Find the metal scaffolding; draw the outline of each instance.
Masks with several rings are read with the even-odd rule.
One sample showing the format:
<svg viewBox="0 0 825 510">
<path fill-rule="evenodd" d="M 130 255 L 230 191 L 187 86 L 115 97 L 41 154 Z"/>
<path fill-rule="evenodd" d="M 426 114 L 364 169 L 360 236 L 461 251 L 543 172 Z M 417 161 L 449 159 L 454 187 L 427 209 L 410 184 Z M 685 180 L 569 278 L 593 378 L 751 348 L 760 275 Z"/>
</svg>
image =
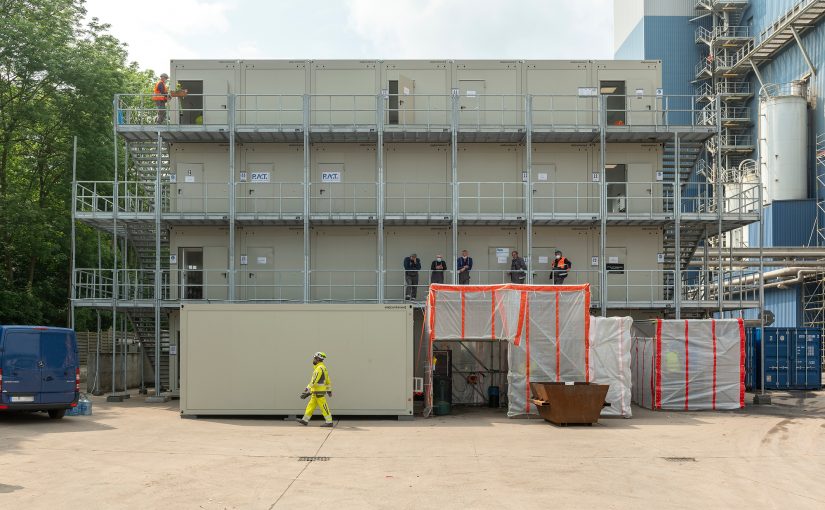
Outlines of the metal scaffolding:
<svg viewBox="0 0 825 510">
<path fill-rule="evenodd" d="M 220 301 L 239 302 L 251 301 L 237 290 L 250 283 L 237 280 L 236 227 L 243 224 L 300 225 L 303 236 L 303 264 L 298 302 L 315 302 L 310 237 L 315 221 L 330 221 L 311 207 L 312 145 L 324 141 L 373 143 L 376 150 L 376 184 L 373 209 L 361 216 L 354 214 L 349 223 L 377 228 L 377 267 L 373 297 L 344 299 L 350 302 L 393 302 L 384 292 L 389 283 L 384 250 L 387 191 L 384 142 L 450 143 L 449 208 L 409 224 L 451 225 L 452 262 L 458 258 L 458 234 L 465 224 L 499 224 L 525 229 L 527 283 L 532 282 L 537 269 L 533 254 L 534 225 L 588 225 L 600 229 L 597 270 L 581 270 L 582 277 L 598 287 L 592 304 L 603 315 L 615 308 L 652 310 L 664 316 L 708 316 L 716 312 L 763 306 L 758 283 L 747 279 L 748 270 L 731 264 L 724 267 L 722 245 L 717 245 L 717 269 L 698 272 L 689 267 L 699 246 L 704 246 L 705 263 L 709 260 L 707 237 L 722 238 L 725 233 L 761 218 L 761 202 L 742 182 L 738 193 L 726 192 L 719 177 L 700 187 L 687 181 L 704 141 L 719 133 L 723 103 L 719 96 L 697 111 L 697 97 L 651 96 L 643 111 L 621 110 L 626 119 L 620 124 L 608 124 L 610 94 L 601 93 L 573 98 L 590 109 L 576 112 L 574 122 L 553 122 L 552 117 L 569 111 L 541 109 L 552 118 L 536 124 L 536 96 L 525 95 L 515 98 L 512 123 L 471 123 L 462 121 L 459 90 L 455 88 L 444 100 L 447 124 L 424 123 L 390 127 L 386 122 L 388 92 L 374 95 L 374 114 L 368 122 L 355 121 L 361 110 L 345 111 L 354 121 L 336 124 L 315 119 L 316 104 L 330 97 L 307 94 L 296 96 L 301 105 L 299 122 L 249 123 L 236 105 L 248 103 L 243 95 L 227 94 L 224 122 L 194 124 L 156 123 L 152 110 L 144 106 L 147 97 L 119 95 L 114 100 L 114 139 L 125 142 L 129 157 L 121 181 L 117 148 L 112 182 L 73 182 L 73 218 L 112 236 L 113 269 L 73 267 L 72 306 L 111 311 L 114 324 L 118 316 L 126 317 L 153 369 L 156 394 L 177 389 L 169 367 L 170 346 L 169 314 L 191 297 L 176 293 L 182 275 L 169 268 L 169 229 L 182 219 L 171 210 L 174 198 L 169 143 L 228 143 L 226 210 L 192 212 L 182 224 L 220 225 L 228 229 L 228 259 L 226 293 Z M 240 183 L 236 181 L 235 154 L 238 143 L 302 143 L 303 173 L 300 210 L 257 212 L 252 220 L 238 209 Z M 523 210 L 490 219 L 461 207 L 461 184 L 458 173 L 458 147 L 464 142 L 518 143 L 524 153 L 524 178 L 519 185 Z M 537 142 L 589 143 L 598 148 L 598 170 L 593 170 L 592 182 L 576 183 L 576 190 L 598 187 L 598 208 L 581 211 L 577 194 L 575 210 L 565 211 L 534 198 L 538 183 L 533 181 L 533 144 Z M 609 209 L 606 169 L 611 143 L 660 143 L 666 155 L 661 180 L 649 184 L 659 195 L 650 197 L 650 209 L 639 213 Z M 631 299 L 630 283 L 624 283 L 625 298 L 611 299 L 606 236 L 612 225 L 649 225 L 663 228 L 662 269 L 646 271 L 650 282 L 636 287 L 650 288 L 648 297 Z M 417 113 L 435 117 L 435 109 Z M 454 266 L 450 271 L 452 280 L 458 283 Z M 674 121 L 679 116 L 689 117 L 688 121 Z M 286 301 L 273 295 L 269 301 Z"/>
</svg>

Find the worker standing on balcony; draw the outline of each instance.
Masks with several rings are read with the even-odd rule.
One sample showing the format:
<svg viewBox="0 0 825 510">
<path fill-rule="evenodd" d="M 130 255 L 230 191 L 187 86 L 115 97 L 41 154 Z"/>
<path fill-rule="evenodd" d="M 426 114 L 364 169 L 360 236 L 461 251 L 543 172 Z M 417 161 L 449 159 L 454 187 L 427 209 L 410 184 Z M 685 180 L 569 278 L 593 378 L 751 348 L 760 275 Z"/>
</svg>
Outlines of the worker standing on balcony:
<svg viewBox="0 0 825 510">
<path fill-rule="evenodd" d="M 403 263 L 405 271 L 405 300 L 413 300 L 417 298 L 417 288 L 419 280 L 419 274 L 418 272 L 421 268 L 420 260 L 417 258 L 417 254 L 414 253 L 404 259 Z"/>
<path fill-rule="evenodd" d="M 430 282 L 433 283 L 444 284 L 444 273 L 447 268 L 446 262 L 441 254 L 437 254 L 436 258 L 431 264 L 431 275 Z"/>
<path fill-rule="evenodd" d="M 554 284 L 559 285 L 563 284 L 568 275 L 568 271 L 572 266 L 570 259 L 565 258 L 560 250 L 555 250 L 555 258 L 552 264 L 552 275 Z"/>
<path fill-rule="evenodd" d="M 511 270 L 509 274 L 512 283 L 521 284 L 525 283 L 526 277 L 527 266 L 523 258 L 519 256 L 518 252 L 514 250 L 512 253 L 511 266 Z"/>
<path fill-rule="evenodd" d="M 462 250 L 462 255 L 457 260 L 457 269 L 459 280 L 459 285 L 469 285 L 470 281 L 470 272 L 473 266 L 473 259 L 468 256 L 468 250 Z"/>
<path fill-rule="evenodd" d="M 154 85 L 152 99 L 155 104 L 157 111 L 157 123 L 162 124 L 166 123 L 167 104 L 169 97 L 169 91 L 166 83 L 169 77 L 165 72 L 160 75 L 160 80 Z"/>
<path fill-rule="evenodd" d="M 301 395 L 301 398 L 311 397 L 306 409 L 303 418 L 296 420 L 300 424 L 306 426 L 312 417 L 313 413 L 316 408 L 320 408 L 325 421 L 322 427 L 333 427 L 332 416 L 326 398 L 328 396 L 332 397 L 332 386 L 327 369 L 324 363 L 327 356 L 324 352 L 316 352 L 312 361 L 314 368 L 310 382 Z"/>
</svg>

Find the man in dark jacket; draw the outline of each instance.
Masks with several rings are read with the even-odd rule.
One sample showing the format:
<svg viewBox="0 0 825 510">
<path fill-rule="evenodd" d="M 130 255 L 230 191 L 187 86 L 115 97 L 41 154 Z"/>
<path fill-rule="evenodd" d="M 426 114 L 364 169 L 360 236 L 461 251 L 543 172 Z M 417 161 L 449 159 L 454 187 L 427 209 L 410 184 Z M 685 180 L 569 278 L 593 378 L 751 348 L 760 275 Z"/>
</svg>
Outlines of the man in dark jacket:
<svg viewBox="0 0 825 510">
<path fill-rule="evenodd" d="M 473 266 L 473 260 L 468 254 L 468 250 L 462 250 L 462 256 L 457 259 L 457 269 L 459 280 L 459 285 L 469 285 L 470 281 L 470 272 Z"/>
<path fill-rule="evenodd" d="M 512 251 L 511 270 L 509 274 L 512 283 L 521 284 L 525 283 L 527 266 L 523 258 L 519 256 L 517 251 Z"/>
<path fill-rule="evenodd" d="M 443 259 L 442 255 L 438 254 L 436 258 L 431 264 L 431 277 L 430 282 L 435 283 L 444 284 L 444 272 L 446 271 L 447 267 L 446 261 Z"/>
<path fill-rule="evenodd" d="M 417 289 L 419 278 L 418 272 L 421 268 L 421 264 L 415 253 L 405 258 L 403 262 L 405 271 L 405 300 L 409 300 L 416 299 L 417 295 Z"/>
<path fill-rule="evenodd" d="M 565 258 L 560 250 L 555 250 L 555 258 L 552 265 L 552 275 L 554 284 L 561 286 L 568 275 L 568 270 L 572 267 L 572 263 L 569 258 Z"/>
</svg>

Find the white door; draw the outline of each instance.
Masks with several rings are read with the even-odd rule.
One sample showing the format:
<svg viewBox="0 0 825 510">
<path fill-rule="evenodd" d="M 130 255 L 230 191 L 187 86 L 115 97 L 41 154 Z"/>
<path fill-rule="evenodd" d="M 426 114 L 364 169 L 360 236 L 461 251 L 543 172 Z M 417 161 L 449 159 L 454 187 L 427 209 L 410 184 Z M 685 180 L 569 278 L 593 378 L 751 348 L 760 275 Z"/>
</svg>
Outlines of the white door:
<svg viewBox="0 0 825 510">
<path fill-rule="evenodd" d="M 475 271 L 471 271 L 471 284 L 488 284 L 511 283 L 509 273 L 511 265 L 511 252 L 517 248 L 510 246 L 488 247 L 488 259 L 487 270 L 485 274 L 479 274 Z"/>
<path fill-rule="evenodd" d="M 486 85 L 484 80 L 459 80 L 459 124 L 463 126 L 476 126 L 485 124 L 485 97 L 484 97 Z"/>
<path fill-rule="evenodd" d="M 243 284 L 246 288 L 246 298 L 252 300 L 273 300 L 278 298 L 278 293 L 275 287 L 276 278 L 274 272 L 275 265 L 274 260 L 274 248 L 270 246 L 253 246 L 247 248 L 246 252 L 247 256 L 247 264 L 242 276 Z"/>
<path fill-rule="evenodd" d="M 203 164 L 191 163 L 178 163 L 175 176 L 176 180 L 172 185 L 171 211 L 181 213 L 201 213 L 206 212 L 205 191 L 205 184 L 203 181 Z"/>
<path fill-rule="evenodd" d="M 552 263 L 554 259 L 554 253 L 557 247 L 532 247 L 532 264 L 530 264 L 533 277 L 533 283 L 539 285 L 547 285 L 552 284 Z M 572 272 L 568 278 L 568 283 L 578 283 L 574 279 Z"/>
<path fill-rule="evenodd" d="M 404 125 L 415 124 L 415 81 L 403 75 L 399 75 L 398 84 L 398 98 L 399 124 Z"/>
<path fill-rule="evenodd" d="M 626 269 L 627 257 L 627 247 L 606 247 L 606 254 L 607 258 L 606 265 L 607 273 L 608 301 L 613 302 L 625 303 L 629 298 L 629 294 L 628 281 Z"/>
<path fill-rule="evenodd" d="M 205 298 L 213 300 L 226 300 L 228 297 L 228 251 L 227 247 L 204 247 L 203 251 L 204 255 L 205 281 Z"/>
<path fill-rule="evenodd" d="M 649 214 L 662 211 L 662 197 L 657 195 L 661 195 L 661 190 L 654 190 L 655 186 L 653 179 L 653 168 L 651 164 L 645 163 L 637 164 L 627 164 L 627 209 L 630 214 L 637 213 Z"/>
<path fill-rule="evenodd" d="M 278 192 L 277 186 L 274 182 L 274 169 L 272 163 L 247 163 L 246 168 L 245 183 L 242 179 L 238 186 L 238 194 L 237 199 L 239 213 L 271 213 L 279 211 L 282 198 Z"/>
</svg>

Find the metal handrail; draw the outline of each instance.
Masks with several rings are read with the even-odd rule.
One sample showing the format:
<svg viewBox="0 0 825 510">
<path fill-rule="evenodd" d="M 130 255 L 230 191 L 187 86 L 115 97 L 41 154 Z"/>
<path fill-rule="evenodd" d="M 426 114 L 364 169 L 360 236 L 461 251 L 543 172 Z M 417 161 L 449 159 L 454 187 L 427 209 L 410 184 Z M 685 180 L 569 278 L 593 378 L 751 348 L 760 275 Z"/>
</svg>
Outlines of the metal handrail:
<svg viewBox="0 0 825 510">
<path fill-rule="evenodd" d="M 447 129 L 451 124 L 454 105 L 458 108 L 458 128 L 462 130 L 507 129 L 524 128 L 528 101 L 531 105 L 534 127 L 538 129 L 573 127 L 592 130 L 598 127 L 598 89 L 593 88 L 586 94 L 467 94 L 456 96 L 449 94 L 415 94 L 392 96 L 384 94 L 314 94 L 310 95 L 282 94 L 190 94 L 183 98 L 172 97 L 167 104 L 165 125 L 201 125 L 227 129 L 230 104 L 235 104 L 235 123 L 240 130 L 258 126 L 284 130 L 302 130 L 305 114 L 313 130 L 345 130 L 361 128 L 375 129 L 378 124 L 379 105 L 383 105 L 383 124 L 385 130 L 404 129 L 413 126 L 429 129 Z M 646 91 L 639 94 L 626 94 L 623 110 L 609 108 L 609 112 L 623 112 L 627 117 L 623 124 L 645 126 L 689 124 L 690 120 L 679 120 L 682 113 L 693 112 L 696 95 L 652 95 Z M 158 111 L 151 99 L 152 94 L 115 94 L 116 121 L 119 126 L 158 125 Z M 399 107 L 389 108 L 390 97 L 399 100 Z M 199 101 L 203 107 L 191 107 Z M 606 97 L 619 97 L 613 94 Z"/>
<path fill-rule="evenodd" d="M 310 190 L 310 214 L 315 215 L 327 215 L 331 216 L 344 215 L 375 215 L 377 210 L 378 182 L 360 182 L 322 183 L 314 182 L 309 184 Z"/>
<path fill-rule="evenodd" d="M 524 194 L 525 182 L 456 182 L 459 207 L 459 214 L 463 215 L 490 216 L 504 217 L 510 215 L 524 215 L 525 211 Z"/>
<path fill-rule="evenodd" d="M 181 101 L 185 98 L 177 97 L 170 97 L 166 104 L 166 118 L 164 122 L 159 122 L 158 115 L 159 109 L 152 100 L 153 94 L 116 94 L 115 99 L 117 124 L 122 126 L 137 125 L 209 125 L 224 126 L 229 124 L 228 112 L 229 100 L 229 94 L 187 94 L 188 101 L 199 99 L 202 104 L 200 108 L 182 108 Z M 186 122 L 181 122 L 184 113 L 195 114 Z"/>
</svg>

